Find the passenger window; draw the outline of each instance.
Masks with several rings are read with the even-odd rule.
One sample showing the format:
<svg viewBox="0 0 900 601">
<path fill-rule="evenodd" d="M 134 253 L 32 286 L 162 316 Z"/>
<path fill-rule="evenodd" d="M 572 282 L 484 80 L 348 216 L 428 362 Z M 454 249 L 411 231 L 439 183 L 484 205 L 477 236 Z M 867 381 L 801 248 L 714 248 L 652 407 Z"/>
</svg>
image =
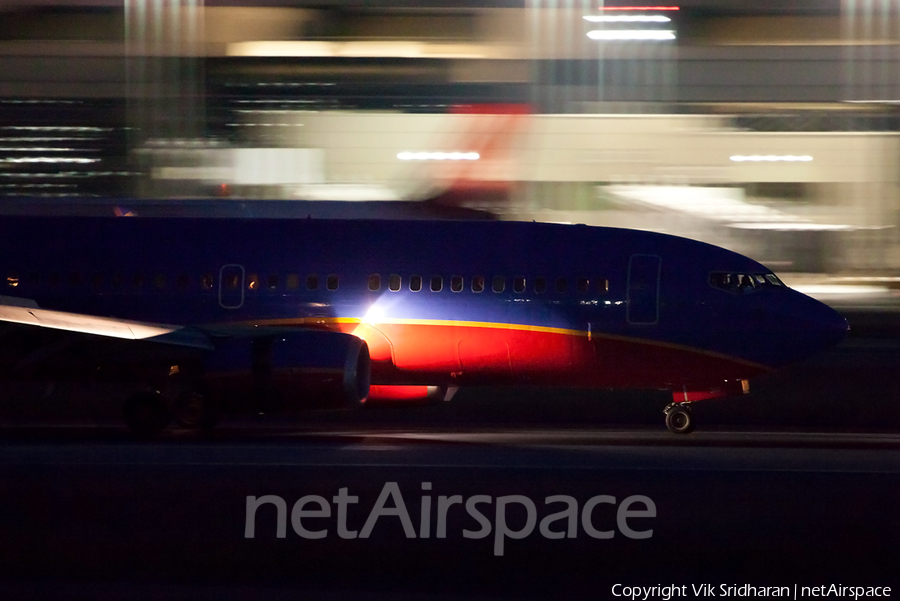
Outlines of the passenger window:
<svg viewBox="0 0 900 601">
<path fill-rule="evenodd" d="M 410 281 L 409 286 L 411 291 L 416 292 L 420 291 L 422 287 L 422 280 L 421 276 L 414 275 L 410 277 Z"/>
<path fill-rule="evenodd" d="M 368 277 L 368 289 L 371 291 L 378 291 L 380 288 L 381 280 L 379 274 L 373 274 Z"/>
<path fill-rule="evenodd" d="M 589 290 L 589 281 L 587 278 L 579 277 L 576 281 L 576 289 L 579 294 L 586 294 Z"/>
<path fill-rule="evenodd" d="M 47 280 L 47 284 L 51 287 L 55 287 L 59 285 L 61 278 L 60 273 L 55 271 L 51 271 L 48 276 Z"/>
<path fill-rule="evenodd" d="M 436 292 L 441 292 L 443 284 L 443 280 L 442 276 L 432 276 L 430 284 L 431 291 Z"/>
<path fill-rule="evenodd" d="M 76 271 L 70 274 L 69 280 L 69 284 L 74 287 L 80 286 L 82 283 L 82 276 L 80 272 Z"/>
<path fill-rule="evenodd" d="M 483 291 L 485 287 L 485 280 L 483 276 L 473 276 L 471 283 L 471 290 L 476 293 L 479 293 Z"/>
<path fill-rule="evenodd" d="M 209 290 L 214 287 L 214 276 L 208 273 L 202 276 L 200 281 L 202 289 Z"/>
<path fill-rule="evenodd" d="M 526 285 L 526 279 L 523 277 L 515 277 L 513 283 L 513 288 L 515 293 L 521 293 L 525 291 Z"/>
<path fill-rule="evenodd" d="M 272 291 L 277 290 L 279 281 L 279 276 L 276 274 L 269 274 L 267 278 L 267 284 L 266 282 L 267 289 Z"/>
<path fill-rule="evenodd" d="M 118 289 L 122 286 L 124 279 L 121 273 L 118 272 L 113 274 L 110 281 L 113 288 Z"/>
<path fill-rule="evenodd" d="M 102 287 L 103 283 L 103 275 L 100 273 L 94 273 L 91 278 L 91 283 L 93 288 L 98 289 Z"/>
<path fill-rule="evenodd" d="M 25 285 L 32 287 L 36 287 L 40 282 L 40 277 L 38 273 L 34 272 L 28 272 L 25 274 L 24 281 Z"/>
<path fill-rule="evenodd" d="M 331 274 L 327 276 L 326 282 L 326 286 L 329 291 L 334 291 L 338 289 L 339 283 L 339 277 L 335 274 Z"/>
<path fill-rule="evenodd" d="M 396 274 L 392 274 L 389 278 L 389 289 L 394 292 L 399 291 L 402 285 L 402 280 L 401 276 Z"/>
<path fill-rule="evenodd" d="M 537 277 L 539 278 L 535 278 L 535 282 L 534 289 L 535 293 L 541 294 L 546 292 L 547 287 L 547 283 L 546 278 L 542 277 Z"/>
<path fill-rule="evenodd" d="M 306 279 L 306 284 L 307 290 L 316 290 L 319 285 L 319 280 L 318 275 L 314 274 L 309 274 Z"/>
<path fill-rule="evenodd" d="M 257 274 L 253 273 L 247 276 L 247 286 L 248 290 L 259 290 L 259 278 Z"/>
<path fill-rule="evenodd" d="M 555 288 L 557 293 L 565 293 L 567 290 L 567 278 L 557 278 L 555 282 Z"/>
<path fill-rule="evenodd" d="M 464 287 L 464 279 L 460 276 L 453 276 L 451 279 L 451 283 L 450 287 L 452 292 L 457 293 L 462 291 Z"/>
<path fill-rule="evenodd" d="M 176 285 L 178 288 L 183 290 L 188 288 L 189 282 L 189 278 L 187 274 L 181 273 L 176 278 Z"/>
<path fill-rule="evenodd" d="M 154 285 L 156 288 L 161 290 L 166 288 L 166 276 L 162 273 L 158 273 L 154 279 Z"/>
<path fill-rule="evenodd" d="M 492 281 L 492 290 L 496 293 L 502 293 L 505 289 L 505 278 L 502 276 L 495 276 Z"/>
<path fill-rule="evenodd" d="M 141 289 L 145 284 L 146 279 L 143 273 L 138 273 L 133 276 L 132 282 L 134 289 Z"/>
<path fill-rule="evenodd" d="M 597 279 L 597 292 L 602 295 L 608 293 L 609 288 L 609 284 L 608 279 L 604 278 Z"/>
<path fill-rule="evenodd" d="M 286 281 L 286 288 L 289 290 L 296 290 L 299 286 L 299 275 L 295 273 L 287 274 Z"/>
<path fill-rule="evenodd" d="M 10 273 L 7 278 L 7 285 L 10 287 L 18 287 L 19 283 L 19 278 L 17 273 Z"/>
</svg>

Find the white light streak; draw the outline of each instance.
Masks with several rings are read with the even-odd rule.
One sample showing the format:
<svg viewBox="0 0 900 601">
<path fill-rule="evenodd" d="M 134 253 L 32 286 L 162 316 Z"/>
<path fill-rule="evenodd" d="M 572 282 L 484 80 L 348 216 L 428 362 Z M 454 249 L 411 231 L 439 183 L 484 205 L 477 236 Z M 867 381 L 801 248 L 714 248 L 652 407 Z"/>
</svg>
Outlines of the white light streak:
<svg viewBox="0 0 900 601">
<path fill-rule="evenodd" d="M 809 162 L 813 160 L 813 157 L 809 155 L 731 155 L 730 160 L 734 162 Z"/>
<path fill-rule="evenodd" d="M 22 164 L 31 163 L 44 163 L 57 164 L 61 163 L 74 164 L 87 164 L 99 162 L 101 159 L 85 158 L 74 158 L 52 157 L 30 157 L 26 158 L 10 158 L 0 159 L 0 163 Z"/>
<path fill-rule="evenodd" d="M 0 152 L 72 152 L 83 149 L 60 147 L 0 147 Z"/>
<path fill-rule="evenodd" d="M 71 141 L 76 141 L 97 140 L 100 138 L 90 137 L 60 137 L 36 136 L 26 137 L 19 136 L 15 137 L 0 137 L 0 141 L 5 142 L 15 142 L 19 143 L 24 142 L 48 142 Z"/>
<path fill-rule="evenodd" d="M 660 15 L 604 15 L 602 16 L 583 16 L 583 19 L 589 22 L 653 22 L 657 23 L 670 22 L 671 18 Z"/>
<path fill-rule="evenodd" d="M 676 39 L 674 30 L 594 30 L 587 33 L 588 37 L 594 40 L 611 41 L 663 41 Z"/>
<path fill-rule="evenodd" d="M 720 222 L 732 228 L 785 231 L 847 231 L 860 228 L 844 224 L 820 224 L 786 212 L 763 205 L 746 202 L 742 191 L 729 188 L 713 188 L 678 186 L 608 186 L 604 188 L 612 195 L 634 203 Z"/>
<path fill-rule="evenodd" d="M 750 222 L 746 223 L 742 222 L 728 223 L 730 227 L 742 229 L 781 231 L 851 231 L 857 229 L 853 226 L 845 224 L 823 224 L 799 221 L 782 221 L 778 222 Z"/>
<path fill-rule="evenodd" d="M 248 41 L 229 43 L 226 52 L 228 56 L 285 57 L 339 57 L 343 58 L 360 57 L 429 58 L 488 58 L 491 49 L 483 45 L 459 43 L 431 43 L 412 40 L 353 41 L 345 42 L 305 40 L 301 41 Z"/>
<path fill-rule="evenodd" d="M 607 7 L 600 7 L 600 10 L 609 11 L 677 11 L 681 8 L 677 6 L 629 6 Z"/>
<path fill-rule="evenodd" d="M 455 161 L 464 160 L 473 161 L 481 159 L 479 153 L 475 152 L 401 152 L 396 155 L 399 160 L 408 161 L 412 160 L 421 161 L 443 161 L 448 160 Z"/>
<path fill-rule="evenodd" d="M 789 286 L 793 289 L 808 295 L 813 296 L 856 295 L 874 295 L 885 294 L 889 291 L 886 287 L 854 285 L 808 284 L 810 285 L 803 285 Z"/>
<path fill-rule="evenodd" d="M 53 178 L 57 179 L 66 178 L 77 178 L 81 179 L 93 177 L 134 176 L 143 174 L 138 172 L 118 171 L 96 171 L 82 172 L 74 171 L 52 172 L 37 172 L 9 173 L 0 171 L 0 178 L 14 178 L 18 179 L 29 178 Z"/>
<path fill-rule="evenodd" d="M 89 126 L 2 126 L 0 129 L 20 131 L 59 131 L 82 132 L 97 132 L 110 131 L 110 128 L 104 128 Z"/>
</svg>

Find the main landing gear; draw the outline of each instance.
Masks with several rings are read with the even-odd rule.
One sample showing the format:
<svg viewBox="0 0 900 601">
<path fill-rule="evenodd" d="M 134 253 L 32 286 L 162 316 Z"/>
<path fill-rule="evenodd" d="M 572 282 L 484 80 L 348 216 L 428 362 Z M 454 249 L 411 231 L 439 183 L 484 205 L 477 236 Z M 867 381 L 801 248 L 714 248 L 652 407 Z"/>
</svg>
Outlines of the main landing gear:
<svg viewBox="0 0 900 601">
<path fill-rule="evenodd" d="M 163 397 L 158 391 L 146 391 L 134 395 L 126 401 L 124 409 L 124 417 L 129 430 L 136 436 L 142 438 L 153 438 L 160 434 L 172 420 L 172 414 Z"/>
<path fill-rule="evenodd" d="M 688 403 L 671 403 L 664 409 L 665 417 L 665 422 L 669 431 L 676 434 L 687 434 L 692 432 L 695 428 L 695 423 L 692 417 L 690 406 Z"/>
<path fill-rule="evenodd" d="M 188 390 L 182 392 L 173 400 L 169 400 L 160 391 L 146 391 L 135 394 L 125 402 L 124 413 L 126 424 L 131 432 L 140 438 L 155 438 L 174 420 L 182 427 L 190 429 L 209 430 L 215 426 L 219 416 L 217 404 L 212 402 L 197 391 Z"/>
</svg>

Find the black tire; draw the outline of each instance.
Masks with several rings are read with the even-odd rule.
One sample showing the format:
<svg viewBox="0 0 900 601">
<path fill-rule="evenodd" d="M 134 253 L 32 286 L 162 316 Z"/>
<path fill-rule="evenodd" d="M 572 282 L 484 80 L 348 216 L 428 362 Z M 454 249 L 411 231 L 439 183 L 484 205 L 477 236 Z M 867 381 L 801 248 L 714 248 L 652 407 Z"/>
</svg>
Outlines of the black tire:
<svg viewBox="0 0 900 601">
<path fill-rule="evenodd" d="M 692 417 L 690 409 L 686 407 L 676 406 L 666 412 L 665 422 L 669 431 L 676 434 L 688 434 L 694 431 L 695 427 L 695 423 Z"/>
<path fill-rule="evenodd" d="M 127 426 L 134 435 L 144 438 L 150 438 L 158 436 L 170 422 L 172 416 L 161 395 L 154 392 L 143 392 L 134 395 L 126 401 L 124 409 L 124 418 Z"/>
<path fill-rule="evenodd" d="M 219 413 L 215 403 L 211 402 L 209 398 L 195 391 L 185 391 L 178 396 L 173 406 L 173 410 L 176 421 L 182 426 L 187 428 L 212 429 L 218 422 Z"/>
</svg>

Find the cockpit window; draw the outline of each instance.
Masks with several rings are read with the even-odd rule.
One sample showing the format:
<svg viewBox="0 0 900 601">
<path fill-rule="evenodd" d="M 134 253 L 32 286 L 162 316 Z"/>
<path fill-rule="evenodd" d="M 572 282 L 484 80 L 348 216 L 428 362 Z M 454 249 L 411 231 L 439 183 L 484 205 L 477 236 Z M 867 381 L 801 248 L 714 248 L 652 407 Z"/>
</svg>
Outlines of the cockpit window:
<svg viewBox="0 0 900 601">
<path fill-rule="evenodd" d="M 715 288 L 736 294 L 747 294 L 763 288 L 780 287 L 784 286 L 782 282 L 772 273 L 745 273 L 723 272 L 711 272 L 709 278 L 709 284 Z"/>
</svg>

